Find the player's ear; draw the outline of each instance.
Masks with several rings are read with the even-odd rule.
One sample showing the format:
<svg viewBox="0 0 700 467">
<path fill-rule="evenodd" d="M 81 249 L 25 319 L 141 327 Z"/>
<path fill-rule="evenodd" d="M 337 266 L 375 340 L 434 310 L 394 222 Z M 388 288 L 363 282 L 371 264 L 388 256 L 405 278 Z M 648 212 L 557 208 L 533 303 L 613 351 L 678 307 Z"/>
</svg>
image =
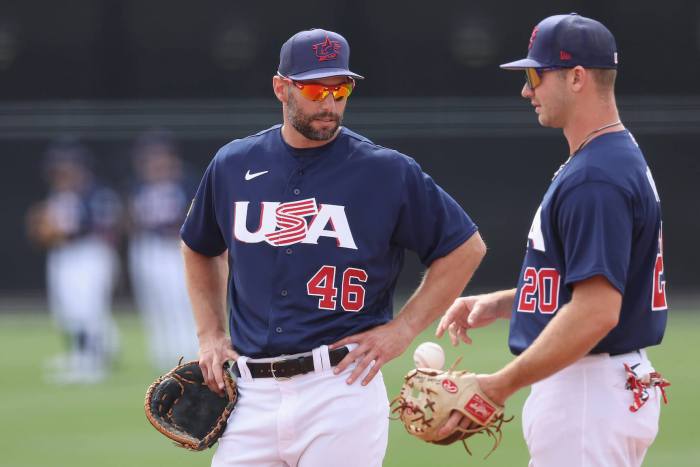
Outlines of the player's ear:
<svg viewBox="0 0 700 467">
<path fill-rule="evenodd" d="M 273 87 L 273 91 L 278 100 L 284 104 L 286 104 L 288 99 L 288 87 L 287 83 L 284 79 L 279 76 L 275 75 L 272 83 Z"/>
<path fill-rule="evenodd" d="M 570 84 L 571 87 L 574 92 L 580 92 L 586 82 L 590 80 L 590 77 L 587 72 L 586 69 L 581 66 L 577 66 L 570 70 L 569 75 L 567 80 Z"/>
</svg>

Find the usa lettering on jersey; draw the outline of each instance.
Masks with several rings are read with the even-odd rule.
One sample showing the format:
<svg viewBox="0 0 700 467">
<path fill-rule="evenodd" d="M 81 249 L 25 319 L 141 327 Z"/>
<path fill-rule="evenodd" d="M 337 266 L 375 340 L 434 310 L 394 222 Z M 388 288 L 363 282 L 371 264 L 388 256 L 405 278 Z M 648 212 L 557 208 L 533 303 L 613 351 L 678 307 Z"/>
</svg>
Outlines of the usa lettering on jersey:
<svg viewBox="0 0 700 467">
<path fill-rule="evenodd" d="M 546 250 L 545 245 L 544 238 L 542 230 L 541 221 L 541 212 L 542 208 L 540 205 L 537 210 L 533 219 L 532 224 L 528 236 L 528 242 L 530 247 L 536 250 L 543 252 Z"/>
<path fill-rule="evenodd" d="M 273 246 L 288 246 L 296 243 L 317 244 L 320 237 L 326 237 L 335 238 L 339 248 L 357 249 L 345 211 L 345 207 L 331 204 L 317 204 L 315 197 L 303 200 L 283 203 L 266 201 L 260 203 L 260 224 L 256 230 L 252 232 L 248 230 L 247 223 L 248 212 L 250 201 L 239 201 L 234 204 L 234 236 L 236 240 L 248 243 L 256 243 L 265 242 Z"/>
</svg>

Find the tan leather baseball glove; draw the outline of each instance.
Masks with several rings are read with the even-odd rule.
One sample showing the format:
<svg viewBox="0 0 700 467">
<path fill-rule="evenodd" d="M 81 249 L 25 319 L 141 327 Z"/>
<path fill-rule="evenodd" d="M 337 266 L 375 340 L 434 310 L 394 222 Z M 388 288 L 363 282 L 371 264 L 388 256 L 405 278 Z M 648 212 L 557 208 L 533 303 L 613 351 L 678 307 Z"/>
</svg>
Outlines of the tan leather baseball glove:
<svg viewBox="0 0 700 467">
<path fill-rule="evenodd" d="M 466 450 L 471 454 L 464 440 L 475 434 L 485 433 L 494 439 L 494 446 L 487 456 L 497 448 L 502 438 L 501 425 L 513 419 L 504 419 L 504 407 L 493 402 L 481 389 L 476 378 L 476 374 L 465 371 L 454 371 L 454 366 L 448 370 L 438 370 L 426 368 L 413 369 L 407 373 L 399 395 L 391 403 L 392 411 L 403 423 L 408 433 L 427 442 L 444 445 L 462 441 Z M 472 422 L 467 428 L 456 427 L 451 433 L 443 437 L 438 436 L 439 430 L 450 417 L 453 410 L 458 411 Z"/>
</svg>

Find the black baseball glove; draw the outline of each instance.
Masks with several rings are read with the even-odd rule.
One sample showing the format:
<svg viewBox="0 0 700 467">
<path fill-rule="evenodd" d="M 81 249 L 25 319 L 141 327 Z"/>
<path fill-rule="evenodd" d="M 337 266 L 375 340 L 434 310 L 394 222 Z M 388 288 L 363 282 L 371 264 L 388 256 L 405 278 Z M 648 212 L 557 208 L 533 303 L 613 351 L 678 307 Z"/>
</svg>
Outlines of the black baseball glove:
<svg viewBox="0 0 700 467">
<path fill-rule="evenodd" d="M 145 413 L 151 424 L 159 431 L 174 441 L 176 445 L 192 450 L 200 451 L 212 446 L 223 433 L 229 416 L 234 409 L 238 396 L 236 384 L 228 371 L 224 370 L 225 393 L 223 397 L 211 391 L 205 383 L 198 361 L 192 361 L 179 365 L 158 379 L 148 388 L 145 399 Z"/>
</svg>

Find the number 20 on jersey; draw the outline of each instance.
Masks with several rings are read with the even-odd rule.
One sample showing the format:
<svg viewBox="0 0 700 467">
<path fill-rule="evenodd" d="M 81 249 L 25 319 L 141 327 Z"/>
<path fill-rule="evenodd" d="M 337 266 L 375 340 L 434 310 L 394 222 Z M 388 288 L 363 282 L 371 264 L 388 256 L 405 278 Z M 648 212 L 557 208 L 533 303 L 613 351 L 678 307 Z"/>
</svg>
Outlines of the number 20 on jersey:
<svg viewBox="0 0 700 467">
<path fill-rule="evenodd" d="M 560 273 L 554 268 L 544 268 L 536 269 L 532 267 L 527 267 L 524 272 L 523 283 L 518 300 L 517 312 L 534 313 L 538 311 L 543 314 L 552 314 L 559 308 Z M 658 252 L 654 263 L 651 306 L 652 311 L 664 310 L 668 308 L 666 296 L 666 282 L 664 278 L 663 243 L 662 229 L 659 229 Z"/>
<path fill-rule="evenodd" d="M 558 309 L 559 305 L 558 301 L 559 299 L 560 275 L 556 269 L 552 268 L 544 268 L 536 269 L 532 267 L 527 267 L 524 272 L 524 282 L 520 292 L 517 310 L 520 312 L 533 313 L 537 310 L 543 314 L 552 314 Z"/>
</svg>

